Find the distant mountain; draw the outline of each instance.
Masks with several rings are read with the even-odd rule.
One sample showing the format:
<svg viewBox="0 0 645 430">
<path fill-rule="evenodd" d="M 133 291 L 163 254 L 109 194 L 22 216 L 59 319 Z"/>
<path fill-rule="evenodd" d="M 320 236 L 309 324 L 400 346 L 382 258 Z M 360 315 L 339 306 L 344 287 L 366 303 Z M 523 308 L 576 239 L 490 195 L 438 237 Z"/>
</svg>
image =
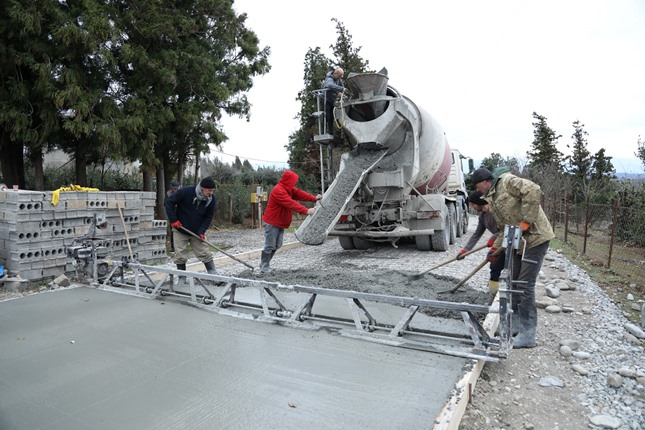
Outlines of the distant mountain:
<svg viewBox="0 0 645 430">
<path fill-rule="evenodd" d="M 617 172 L 615 176 L 619 179 L 638 180 L 638 179 L 645 180 L 645 173 L 633 173 Z"/>
</svg>

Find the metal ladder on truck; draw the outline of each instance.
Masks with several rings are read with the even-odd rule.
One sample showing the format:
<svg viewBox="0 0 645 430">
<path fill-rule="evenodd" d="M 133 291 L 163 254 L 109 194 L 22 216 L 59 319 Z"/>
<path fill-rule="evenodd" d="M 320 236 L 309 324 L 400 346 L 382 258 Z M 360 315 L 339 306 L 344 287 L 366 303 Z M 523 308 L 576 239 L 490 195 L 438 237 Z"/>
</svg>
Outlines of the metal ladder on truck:
<svg viewBox="0 0 645 430">
<path fill-rule="evenodd" d="M 318 130 L 318 134 L 314 135 L 314 142 L 319 144 L 320 170 L 322 191 L 323 195 L 326 189 L 326 184 L 330 184 L 334 180 L 337 170 L 334 165 L 333 152 L 332 143 L 334 139 L 333 130 L 328 130 L 325 107 L 326 103 L 326 89 L 313 90 L 317 105 L 317 110 L 312 114 L 317 120 Z"/>
</svg>

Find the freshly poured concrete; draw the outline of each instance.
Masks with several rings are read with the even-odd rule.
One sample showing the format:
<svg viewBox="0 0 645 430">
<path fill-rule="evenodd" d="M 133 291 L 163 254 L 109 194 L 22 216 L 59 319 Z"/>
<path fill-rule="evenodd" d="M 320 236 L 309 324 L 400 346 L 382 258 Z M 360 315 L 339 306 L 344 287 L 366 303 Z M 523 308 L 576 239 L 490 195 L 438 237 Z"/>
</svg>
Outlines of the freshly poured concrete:
<svg viewBox="0 0 645 430">
<path fill-rule="evenodd" d="M 446 402 L 469 360 L 349 339 L 323 331 L 308 331 L 220 315 L 175 303 L 143 299 L 84 287 L 24 297 L 0 303 L 0 429 L 247 429 L 356 428 L 393 429 L 432 428 L 434 419 Z"/>
</svg>

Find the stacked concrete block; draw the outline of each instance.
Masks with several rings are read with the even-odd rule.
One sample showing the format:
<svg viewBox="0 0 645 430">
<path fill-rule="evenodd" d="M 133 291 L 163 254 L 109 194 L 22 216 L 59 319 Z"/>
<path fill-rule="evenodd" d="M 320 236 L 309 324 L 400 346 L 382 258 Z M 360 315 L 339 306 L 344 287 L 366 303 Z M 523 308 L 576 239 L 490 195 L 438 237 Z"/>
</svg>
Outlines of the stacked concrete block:
<svg viewBox="0 0 645 430">
<path fill-rule="evenodd" d="M 74 267 L 66 249 L 88 237 L 97 213 L 107 220 L 106 228 L 96 228 L 92 238 L 95 244 L 107 247 L 111 259 L 134 260 L 144 264 L 159 264 L 167 262 L 166 247 L 166 220 L 154 220 L 155 192 L 92 192 L 82 191 L 60 192 L 58 204 L 52 204 L 53 192 L 41 192 L 21 190 L 0 190 L 0 262 L 8 272 L 31 281 L 48 280 L 64 273 L 73 274 Z"/>
</svg>

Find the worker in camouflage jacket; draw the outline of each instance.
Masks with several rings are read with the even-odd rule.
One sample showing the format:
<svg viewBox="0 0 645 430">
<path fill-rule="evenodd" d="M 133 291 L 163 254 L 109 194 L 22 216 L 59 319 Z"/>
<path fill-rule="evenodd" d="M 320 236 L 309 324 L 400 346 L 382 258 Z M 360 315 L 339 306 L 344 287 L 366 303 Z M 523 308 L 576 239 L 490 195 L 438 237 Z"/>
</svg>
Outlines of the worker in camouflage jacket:
<svg viewBox="0 0 645 430">
<path fill-rule="evenodd" d="M 532 181 L 511 174 L 509 167 L 500 167 L 492 173 L 486 168 L 477 169 L 471 176 L 476 189 L 483 193 L 483 198 L 488 202 L 499 229 L 503 231 L 506 225 L 519 226 L 522 230 L 522 236 L 526 243 L 526 248 L 518 250 L 511 255 L 512 288 L 522 293 L 512 295 L 512 310 L 517 317 L 513 320 L 517 323 L 518 334 L 514 339 L 513 348 L 531 348 L 536 346 L 537 312 L 535 297 L 535 284 L 550 242 L 555 236 L 552 228 L 541 206 L 542 189 Z M 494 252 L 503 245 L 503 234 L 499 234 L 489 253 L 489 261 L 495 261 Z"/>
</svg>

